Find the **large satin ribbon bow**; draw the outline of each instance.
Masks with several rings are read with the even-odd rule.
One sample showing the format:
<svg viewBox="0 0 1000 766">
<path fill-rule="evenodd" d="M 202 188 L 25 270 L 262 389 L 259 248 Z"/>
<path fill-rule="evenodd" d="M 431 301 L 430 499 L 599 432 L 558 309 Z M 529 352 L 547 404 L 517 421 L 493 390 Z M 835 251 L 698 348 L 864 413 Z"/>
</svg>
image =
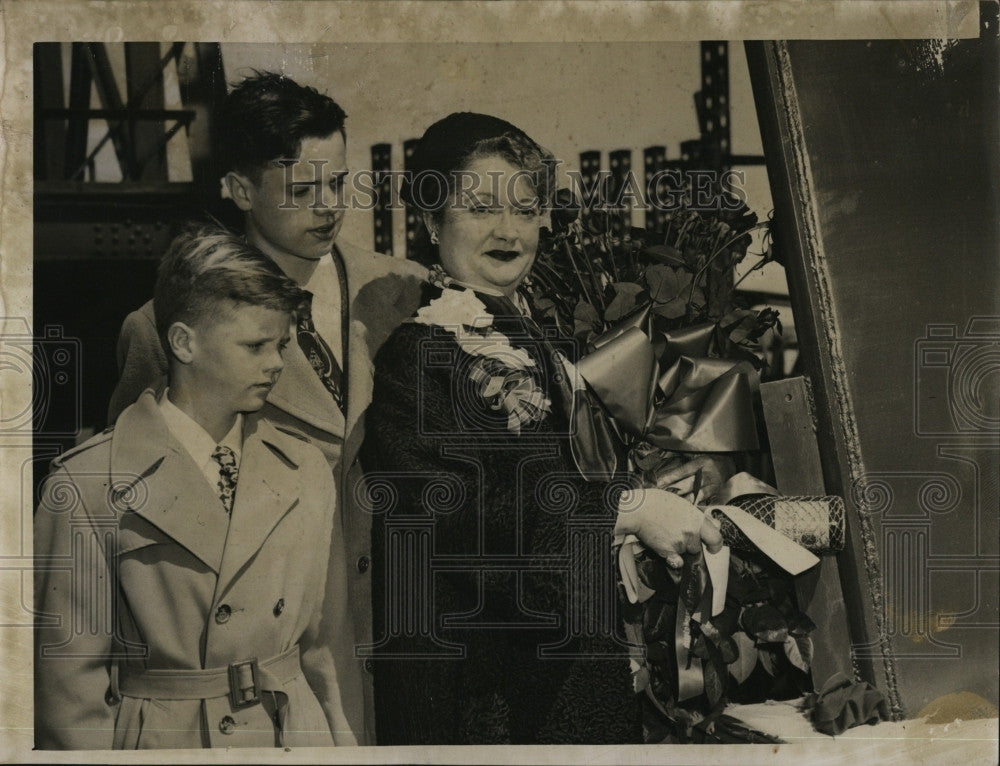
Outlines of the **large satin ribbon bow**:
<svg viewBox="0 0 1000 766">
<path fill-rule="evenodd" d="M 648 310 L 642 310 L 593 341 L 594 350 L 580 360 L 577 367 L 620 428 L 628 434 L 667 450 L 703 452 L 723 452 L 759 449 L 752 396 L 757 374 L 749 362 L 709 357 L 714 326 L 709 323 L 662 333 L 651 331 Z"/>
</svg>

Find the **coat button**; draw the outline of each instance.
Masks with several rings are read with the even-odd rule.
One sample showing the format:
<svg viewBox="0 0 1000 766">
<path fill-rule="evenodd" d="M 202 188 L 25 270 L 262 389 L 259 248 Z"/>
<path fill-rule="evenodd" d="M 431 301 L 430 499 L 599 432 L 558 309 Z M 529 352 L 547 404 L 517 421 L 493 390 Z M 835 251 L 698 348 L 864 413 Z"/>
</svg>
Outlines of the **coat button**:
<svg viewBox="0 0 1000 766">
<path fill-rule="evenodd" d="M 369 557 L 365 556 L 361 556 L 357 562 L 357 568 L 360 573 L 364 573 L 368 570 L 370 565 L 370 561 Z"/>
<path fill-rule="evenodd" d="M 217 624 L 224 624 L 230 619 L 232 611 L 231 607 L 226 604 L 221 604 L 218 608 L 215 614 L 215 620 Z"/>
<path fill-rule="evenodd" d="M 273 607 L 273 612 L 276 617 L 280 616 L 283 612 L 285 607 L 285 600 L 280 597 Z"/>
<path fill-rule="evenodd" d="M 227 715 L 222 718 L 219 723 L 219 729 L 223 734 L 230 735 L 235 731 L 236 723 L 232 717 Z"/>
<path fill-rule="evenodd" d="M 366 658 L 363 664 L 364 670 L 370 674 L 374 672 L 374 664 L 372 658 Z"/>
</svg>

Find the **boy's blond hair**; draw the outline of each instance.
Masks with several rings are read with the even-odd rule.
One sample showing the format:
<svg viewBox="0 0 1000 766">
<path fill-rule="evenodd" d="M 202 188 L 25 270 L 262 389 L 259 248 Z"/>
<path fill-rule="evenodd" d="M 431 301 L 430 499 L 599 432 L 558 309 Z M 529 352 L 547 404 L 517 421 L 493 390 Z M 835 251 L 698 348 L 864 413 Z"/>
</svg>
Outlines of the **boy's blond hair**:
<svg viewBox="0 0 1000 766">
<path fill-rule="evenodd" d="M 166 335 L 170 326 L 179 321 L 191 325 L 217 316 L 228 307 L 243 305 L 261 306 L 290 313 L 294 312 L 304 299 L 304 292 L 276 264 L 240 237 L 217 224 L 199 224 L 188 227 L 174 239 L 160 262 L 154 292 L 154 311 L 158 335 L 169 359 L 171 354 Z"/>
</svg>

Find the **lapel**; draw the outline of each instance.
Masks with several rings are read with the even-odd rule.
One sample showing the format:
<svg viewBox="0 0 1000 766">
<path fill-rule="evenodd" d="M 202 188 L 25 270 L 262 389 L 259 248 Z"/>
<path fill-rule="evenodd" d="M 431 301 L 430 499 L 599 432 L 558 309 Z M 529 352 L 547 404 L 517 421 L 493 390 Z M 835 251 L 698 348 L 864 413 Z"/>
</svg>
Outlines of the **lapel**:
<svg viewBox="0 0 1000 766">
<path fill-rule="evenodd" d="M 346 358 L 347 411 L 345 420 L 344 437 L 345 444 L 362 414 L 370 402 L 373 385 L 372 376 L 372 366 L 367 341 L 367 331 L 362 319 L 358 315 L 357 299 L 360 289 L 370 279 L 362 267 L 374 255 L 359 250 L 346 243 L 339 243 L 336 247 L 342 261 L 347 282 L 348 309 L 347 318 L 349 331 Z"/>
<path fill-rule="evenodd" d="M 324 386 L 297 343 L 291 342 L 286 350 L 285 367 L 268 397 L 268 402 L 310 425 L 342 439 L 349 433 L 353 412 L 352 402 L 355 380 L 360 374 L 353 371 L 361 363 L 357 361 L 355 330 L 351 322 L 350 304 L 358 292 L 348 270 L 347 282 L 349 335 L 346 356 L 347 377 L 345 381 L 348 404 L 347 420 Z M 349 269 L 348 263 L 352 260 L 341 249 L 345 270 Z M 341 343 L 340 337 L 334 339 L 324 338 L 328 344 Z"/>
<path fill-rule="evenodd" d="M 422 266 L 357 248 L 347 243 L 337 242 L 345 268 L 348 302 L 348 346 L 346 352 L 347 413 L 345 418 L 295 342 L 291 343 L 286 352 L 285 367 L 268 398 L 269 403 L 312 426 L 341 439 L 346 443 L 370 403 L 373 389 L 373 350 L 369 323 L 375 323 L 381 331 L 390 330 L 417 308 L 420 282 L 427 270 Z M 326 342 L 340 342 L 339 337 Z"/>
<path fill-rule="evenodd" d="M 112 481 L 120 483 L 117 499 L 128 506 L 121 513 L 134 513 L 173 539 L 214 571 L 219 573 L 228 527 L 228 518 L 218 498 L 187 451 L 174 439 L 160 413 L 153 390 L 148 389 L 118 419 L 112 438 L 111 459 Z"/>
<path fill-rule="evenodd" d="M 275 385 L 268 396 L 268 401 L 273 405 L 312 426 L 338 437 L 343 437 L 345 421 L 342 413 L 310 364 L 299 346 L 294 340 L 286 347 L 285 366 Z"/>
<path fill-rule="evenodd" d="M 219 574 L 217 597 L 221 596 L 235 577 L 260 548 L 276 526 L 299 502 L 299 476 L 297 462 L 281 447 L 287 441 L 264 419 L 247 419 L 234 504 Z"/>
<path fill-rule="evenodd" d="M 371 401 L 374 384 L 373 375 L 373 364 L 369 353 L 367 339 L 367 329 L 363 322 L 350 317 L 350 330 L 348 346 L 348 402 L 345 426 L 345 445 L 359 420 Z"/>
<path fill-rule="evenodd" d="M 345 436 L 345 451 L 358 423 L 371 402 L 374 385 L 374 356 L 381 344 L 402 320 L 410 316 L 418 307 L 422 283 L 427 273 L 427 268 L 414 262 L 360 249 L 348 243 L 337 243 L 343 257 L 348 285 L 350 330 L 348 344 L 348 401 Z M 360 447 L 360 435 L 354 440 Z M 351 460 L 345 457 L 345 467 Z"/>
</svg>

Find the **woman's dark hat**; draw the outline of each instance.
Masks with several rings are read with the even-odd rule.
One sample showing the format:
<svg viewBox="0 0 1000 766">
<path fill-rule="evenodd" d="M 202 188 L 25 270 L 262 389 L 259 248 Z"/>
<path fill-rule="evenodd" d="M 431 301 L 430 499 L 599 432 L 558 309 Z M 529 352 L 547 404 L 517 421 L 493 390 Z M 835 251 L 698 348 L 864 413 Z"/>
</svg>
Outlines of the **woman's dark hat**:
<svg viewBox="0 0 1000 766">
<path fill-rule="evenodd" d="M 406 161 L 406 173 L 400 190 L 401 198 L 408 204 L 423 209 L 432 209 L 443 205 L 448 195 L 446 180 L 447 175 L 463 166 L 478 144 L 485 140 L 507 136 L 516 136 L 532 144 L 536 143 L 521 130 L 507 121 L 488 115 L 471 112 L 455 112 L 429 126 L 411 156 Z"/>
</svg>

